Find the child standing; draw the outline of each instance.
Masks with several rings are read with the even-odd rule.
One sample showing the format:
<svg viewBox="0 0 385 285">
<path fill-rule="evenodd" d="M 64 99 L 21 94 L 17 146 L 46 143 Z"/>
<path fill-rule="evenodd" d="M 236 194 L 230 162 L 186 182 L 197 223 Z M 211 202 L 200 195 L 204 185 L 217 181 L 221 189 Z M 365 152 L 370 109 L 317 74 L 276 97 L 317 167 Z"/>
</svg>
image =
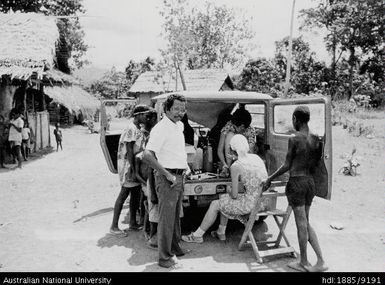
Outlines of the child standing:
<svg viewBox="0 0 385 285">
<path fill-rule="evenodd" d="M 28 160 L 28 158 L 30 150 L 30 146 L 31 130 L 30 130 L 28 122 L 25 120 L 24 121 L 24 126 L 22 130 L 22 154 L 25 162 L 26 161 Z"/>
<path fill-rule="evenodd" d="M 5 168 L 4 164 L 5 156 L 5 151 L 7 139 L 6 126 L 4 120 L 4 118 L 1 114 L 0 117 L 0 168 Z"/>
<path fill-rule="evenodd" d="M 54 133 L 57 145 L 57 152 L 59 148 L 59 144 L 62 151 L 63 150 L 62 145 L 62 141 L 63 137 L 62 135 L 62 131 L 59 129 L 60 125 L 59 123 L 56 123 L 55 126 L 56 127 L 54 131 Z"/>
<path fill-rule="evenodd" d="M 8 138 L 11 148 L 12 151 L 15 157 L 17 158 L 18 162 L 18 167 L 22 169 L 22 156 L 21 151 L 22 135 L 22 131 L 24 124 L 23 120 L 21 118 L 21 113 L 17 110 L 13 110 L 10 112 L 14 114 L 11 115 L 12 120 L 10 122 L 9 134 L 9 138 Z"/>
</svg>

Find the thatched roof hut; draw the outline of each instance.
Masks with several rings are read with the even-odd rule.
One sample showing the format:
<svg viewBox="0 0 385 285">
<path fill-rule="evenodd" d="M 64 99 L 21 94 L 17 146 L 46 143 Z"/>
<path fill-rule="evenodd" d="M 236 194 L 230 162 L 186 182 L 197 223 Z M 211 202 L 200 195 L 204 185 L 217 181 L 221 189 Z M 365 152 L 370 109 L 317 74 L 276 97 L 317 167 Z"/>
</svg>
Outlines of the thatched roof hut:
<svg viewBox="0 0 385 285">
<path fill-rule="evenodd" d="M 87 92 L 78 86 L 72 85 L 73 86 L 61 87 L 56 86 L 50 87 L 44 87 L 44 93 L 54 100 L 54 102 L 64 105 L 67 109 L 71 110 L 77 115 L 81 114 L 85 117 L 93 117 L 95 113 L 95 110 L 99 109 L 100 105 L 99 100 L 92 96 Z"/>
<path fill-rule="evenodd" d="M 175 73 L 154 71 L 149 71 L 140 75 L 130 89 L 129 94 L 138 97 L 141 103 L 145 103 L 154 96 L 163 93 L 183 90 L 180 75 Z M 183 75 L 187 91 L 209 91 L 230 90 L 234 90 L 234 85 L 227 72 L 222 69 L 198 69 L 196 70 L 189 70 L 183 71 Z"/>
<path fill-rule="evenodd" d="M 0 77 L 4 80 L 9 80 L 8 85 L 13 84 L 24 84 L 20 81 L 28 82 L 28 86 L 36 87 L 35 92 L 27 92 L 26 98 L 29 94 L 33 94 L 40 98 L 39 92 L 52 98 L 54 102 L 62 105 L 69 109 L 70 113 L 78 114 L 82 113 L 83 117 L 87 117 L 98 110 L 97 99 L 79 87 L 80 81 L 68 74 L 62 72 L 54 68 L 56 57 L 56 49 L 59 38 L 59 32 L 55 18 L 34 13 L 16 13 L 0 14 Z M 13 100 L 7 99 L 8 105 Z M 33 111 L 36 111 L 34 102 L 33 104 Z M 44 96 L 40 99 L 44 102 Z M 30 109 L 26 105 L 25 110 Z M 27 102 L 32 100 L 25 99 Z M 40 106 L 45 105 L 42 102 Z"/>
<path fill-rule="evenodd" d="M 197 70 L 187 70 L 183 72 L 183 74 L 187 90 L 192 91 L 198 91 L 203 90 L 212 91 L 210 90 L 216 91 L 220 90 L 223 85 L 228 85 L 230 89 L 233 89 L 233 84 L 227 72 L 221 69 L 199 69 Z M 168 73 L 161 73 L 157 71 L 149 71 L 140 75 L 130 89 L 130 92 L 135 93 L 140 93 L 153 92 L 158 93 L 178 91 L 183 90 L 179 74 L 176 79 L 175 73 L 172 74 Z M 176 80 L 178 80 L 178 86 L 176 86 Z"/>
<path fill-rule="evenodd" d="M 10 75 L 12 79 L 18 79 L 25 80 L 29 79 L 33 74 L 39 79 L 43 79 L 43 71 L 53 68 L 55 55 L 56 43 L 59 37 L 58 29 L 54 18 L 34 13 L 10 13 L 8 14 L 0 14 L 0 21 L 1 25 L 0 34 L 0 75 Z"/>
</svg>

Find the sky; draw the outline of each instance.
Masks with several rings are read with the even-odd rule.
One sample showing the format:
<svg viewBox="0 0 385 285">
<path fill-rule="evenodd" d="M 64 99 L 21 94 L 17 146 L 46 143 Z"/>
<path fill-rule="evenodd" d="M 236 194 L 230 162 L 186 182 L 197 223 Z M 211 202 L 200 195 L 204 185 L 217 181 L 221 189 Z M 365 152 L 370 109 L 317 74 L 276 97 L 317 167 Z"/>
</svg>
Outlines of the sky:
<svg viewBox="0 0 385 285">
<path fill-rule="evenodd" d="M 165 41 L 160 37 L 162 21 L 158 8 L 163 0 L 82 0 L 87 13 L 80 20 L 86 35 L 84 40 L 90 46 L 86 57 L 95 67 L 109 69 L 113 66 L 122 71 L 130 60 L 140 61 L 149 56 L 158 59 L 160 56 L 159 49 L 165 47 Z M 275 47 L 274 42 L 288 36 L 290 32 L 290 19 L 293 0 L 215 0 L 215 4 L 242 9 L 246 15 L 252 17 L 252 27 L 256 34 L 255 43 L 258 48 L 253 52 L 252 57 L 265 57 L 270 58 L 274 56 Z M 304 38 L 309 42 L 312 50 L 316 52 L 318 59 L 327 61 L 327 55 L 322 40 L 322 35 L 308 32 L 303 34 Z M 311 0 L 296 0 L 295 7 L 295 18 L 293 28 L 293 37 L 301 36 L 299 30 L 300 22 L 297 18 L 299 10 L 317 5 L 317 1 Z M 199 5 L 203 5 L 205 0 L 190 0 Z"/>
</svg>

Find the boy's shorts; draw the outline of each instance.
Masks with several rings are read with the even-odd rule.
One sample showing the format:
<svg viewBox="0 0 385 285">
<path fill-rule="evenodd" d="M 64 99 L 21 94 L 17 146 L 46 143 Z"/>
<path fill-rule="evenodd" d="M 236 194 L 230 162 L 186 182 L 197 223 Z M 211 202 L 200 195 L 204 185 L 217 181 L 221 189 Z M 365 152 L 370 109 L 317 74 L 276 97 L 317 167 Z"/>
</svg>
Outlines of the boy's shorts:
<svg viewBox="0 0 385 285">
<path fill-rule="evenodd" d="M 147 181 L 147 185 L 141 184 L 142 190 L 144 194 L 147 198 L 148 207 L 149 221 L 154 223 L 158 223 L 159 221 L 159 211 L 158 204 L 155 204 L 151 203 L 151 199 L 148 199 L 149 195 L 149 189 L 150 187 L 148 179 Z M 180 218 L 182 218 L 184 216 L 183 207 L 182 205 L 180 213 Z"/>
<path fill-rule="evenodd" d="M 296 207 L 305 205 L 310 206 L 315 195 L 315 186 L 313 178 L 309 176 L 300 176 L 296 177 L 290 177 L 288 182 L 286 186 L 286 194 L 288 202 L 291 207 Z"/>
</svg>

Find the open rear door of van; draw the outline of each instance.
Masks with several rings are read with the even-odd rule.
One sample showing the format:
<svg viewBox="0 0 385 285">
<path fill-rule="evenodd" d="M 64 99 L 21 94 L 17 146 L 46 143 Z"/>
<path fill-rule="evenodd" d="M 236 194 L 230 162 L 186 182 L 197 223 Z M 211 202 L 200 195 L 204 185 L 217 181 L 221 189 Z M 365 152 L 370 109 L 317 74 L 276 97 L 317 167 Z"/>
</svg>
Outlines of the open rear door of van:
<svg viewBox="0 0 385 285">
<path fill-rule="evenodd" d="M 123 132 L 124 128 L 128 126 L 128 121 L 131 117 L 132 110 L 137 103 L 136 99 L 111 99 L 109 100 L 102 100 L 101 104 L 100 113 L 100 121 L 101 125 L 100 132 L 100 143 L 107 165 L 109 169 L 112 173 L 118 173 L 117 164 L 118 149 L 120 136 Z"/>
<path fill-rule="evenodd" d="M 268 154 L 267 159 L 267 165 L 269 174 L 271 174 L 279 168 L 284 163 L 288 147 L 288 138 L 293 135 L 294 131 L 292 123 L 292 115 L 295 108 L 300 105 L 305 105 L 309 107 L 310 111 L 310 115 L 309 128 L 312 133 L 318 136 L 322 144 L 322 157 L 313 176 L 316 187 L 316 196 L 330 200 L 332 188 L 332 141 L 331 118 L 331 105 L 330 98 L 326 97 L 312 97 L 314 98 L 282 99 L 274 99 L 268 102 L 267 143 Z M 288 173 L 277 178 L 278 181 L 288 181 Z"/>
</svg>

